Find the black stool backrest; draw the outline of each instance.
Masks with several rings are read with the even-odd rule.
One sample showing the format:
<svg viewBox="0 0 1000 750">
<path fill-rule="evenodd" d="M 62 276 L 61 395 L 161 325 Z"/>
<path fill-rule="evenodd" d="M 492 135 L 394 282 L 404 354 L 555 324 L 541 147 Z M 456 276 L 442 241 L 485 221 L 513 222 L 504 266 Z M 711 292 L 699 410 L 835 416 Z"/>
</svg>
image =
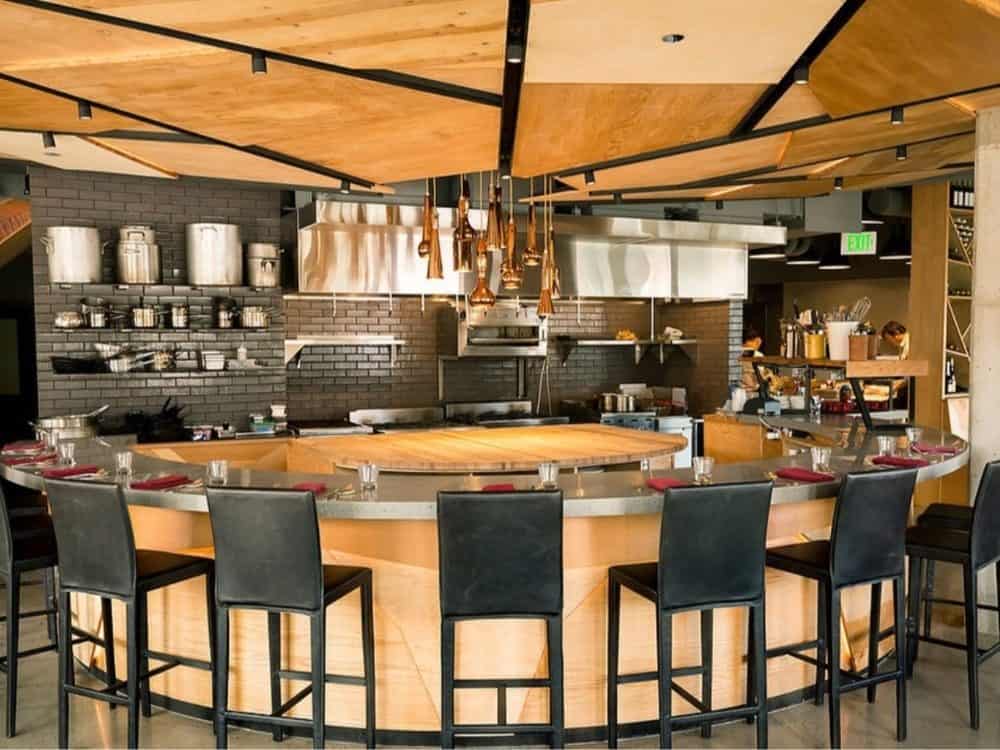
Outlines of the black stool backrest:
<svg viewBox="0 0 1000 750">
<path fill-rule="evenodd" d="M 973 514 L 971 537 L 971 545 L 972 561 L 977 567 L 1000 558 L 1000 461 L 994 461 L 986 464 L 978 487 Z"/>
<path fill-rule="evenodd" d="M 674 609 L 712 603 L 757 600 L 763 595 L 767 528 L 771 500 L 772 482 L 741 483 L 670 489 L 666 490 L 661 520 L 658 583 L 659 608 Z"/>
<path fill-rule="evenodd" d="M 905 534 L 917 471 L 913 469 L 904 469 L 851 474 L 844 475 L 835 505 L 831 538 L 831 579 L 836 587 L 902 575 L 905 561 Z"/>
<path fill-rule="evenodd" d="M 440 492 L 438 498 L 439 585 L 442 616 L 536 615 L 561 614 L 563 605 L 563 549 L 562 534 L 563 502 L 561 490 L 538 492 L 487 493 L 479 492 Z"/>
<path fill-rule="evenodd" d="M 136 581 L 135 546 L 132 527 L 121 488 L 117 484 L 51 479 L 44 483 L 49 500 L 59 559 L 60 582 L 63 587 L 122 597 L 134 596 Z"/>
<path fill-rule="evenodd" d="M 308 491 L 214 487 L 206 489 L 214 541 L 217 601 L 223 605 L 272 608 L 290 610 L 315 611 L 323 607 L 323 572 L 317 513 L 313 493 Z"/>
</svg>

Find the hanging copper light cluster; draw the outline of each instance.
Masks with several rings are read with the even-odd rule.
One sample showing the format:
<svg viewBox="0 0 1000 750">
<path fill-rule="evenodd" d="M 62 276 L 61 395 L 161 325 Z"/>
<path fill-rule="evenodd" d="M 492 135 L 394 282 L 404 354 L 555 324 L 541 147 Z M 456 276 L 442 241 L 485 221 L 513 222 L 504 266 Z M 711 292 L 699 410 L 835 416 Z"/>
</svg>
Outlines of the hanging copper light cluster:
<svg viewBox="0 0 1000 750">
<path fill-rule="evenodd" d="M 434 184 L 434 206 L 429 212 L 431 219 L 431 228 L 428 257 L 427 279 L 443 279 L 443 263 L 440 243 L 439 228 L 439 220 L 436 205 L 436 181 Z"/>
<path fill-rule="evenodd" d="M 531 180 L 530 185 L 527 227 L 525 248 L 522 254 L 522 259 L 524 267 L 536 267 L 540 265 L 542 258 L 542 253 L 538 251 L 537 242 L 537 225 L 536 208 L 533 199 L 533 180 Z"/>
<path fill-rule="evenodd" d="M 508 190 L 508 219 L 506 227 L 505 246 L 505 258 L 501 265 L 501 286 L 507 290 L 518 290 L 523 282 L 523 267 L 519 261 L 516 246 L 516 240 L 517 230 L 514 211 L 513 190 L 513 183 L 511 179 Z"/>
<path fill-rule="evenodd" d="M 417 250 L 419 257 L 426 257 L 430 250 L 430 243 L 432 231 L 432 207 L 430 187 L 430 180 L 425 180 L 425 193 L 423 207 L 423 231 L 421 240 L 418 245 Z"/>
<path fill-rule="evenodd" d="M 543 208 L 545 219 L 545 229 L 543 241 L 543 254 L 541 264 L 541 285 L 537 313 L 541 317 L 548 317 L 555 313 L 553 301 L 559 296 L 558 271 L 555 263 L 554 234 L 552 207 L 550 202 L 548 212 Z M 547 179 L 545 192 L 548 193 Z"/>
<path fill-rule="evenodd" d="M 453 265 L 456 272 L 463 273 L 472 271 L 472 258 L 477 235 L 469 220 L 471 202 L 469 181 L 463 175 L 461 193 L 458 200 L 455 229 L 453 236 Z"/>
</svg>

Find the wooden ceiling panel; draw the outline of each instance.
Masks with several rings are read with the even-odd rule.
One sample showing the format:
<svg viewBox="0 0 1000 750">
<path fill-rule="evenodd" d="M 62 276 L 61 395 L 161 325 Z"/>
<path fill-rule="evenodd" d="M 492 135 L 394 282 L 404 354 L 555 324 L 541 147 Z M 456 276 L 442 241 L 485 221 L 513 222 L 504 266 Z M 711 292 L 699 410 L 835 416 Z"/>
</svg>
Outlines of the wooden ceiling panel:
<svg viewBox="0 0 1000 750">
<path fill-rule="evenodd" d="M 655 185 L 678 185 L 756 169 L 763 169 L 777 164 L 789 138 L 788 134 L 779 134 L 670 156 L 652 160 L 597 171 L 595 175 L 596 181 L 592 189 L 614 189 Z M 560 178 L 577 189 L 585 187 L 583 174 Z"/>
<path fill-rule="evenodd" d="M 813 93 L 808 85 L 795 85 L 790 87 L 774 106 L 761 120 L 756 129 L 766 128 L 785 124 L 825 115 L 828 113 Z"/>
<path fill-rule="evenodd" d="M 254 144 L 380 183 L 487 169 L 496 165 L 500 112 L 495 108 L 270 60 L 268 75 L 252 76 L 246 55 L 196 45 L 168 40 L 166 46 L 158 36 L 126 29 L 100 27 L 91 22 L 30 10 L 32 23 L 16 31 L 0 22 L 0 69 L 36 83 L 235 144 Z M 113 39 L 106 48 L 98 47 L 92 62 L 86 57 L 96 28 Z M 39 37 L 49 35 L 68 41 L 56 47 L 62 59 L 57 60 Z M 37 40 L 43 47 L 37 61 L 27 52 Z M 159 54 L 145 54 L 140 43 L 149 40 Z M 23 8 L 5 5 L 1 17 L 6 20 L 8 6 L 21 13 Z M 65 59 L 76 59 L 78 64 L 61 64 Z M 13 45 L 22 51 L 7 53 Z"/>
<path fill-rule="evenodd" d="M 213 144 L 205 144 L 108 138 L 92 138 L 95 142 L 169 172 L 181 175 L 330 189 L 340 189 L 341 181 L 259 157 L 237 150 Z M 392 193 L 393 189 L 387 186 L 375 186 L 374 191 Z M 363 190 L 357 186 L 353 186 L 353 190 Z"/>
<path fill-rule="evenodd" d="M 833 189 L 833 179 L 816 179 L 814 180 L 798 180 L 783 182 L 748 184 L 744 186 L 734 186 L 726 188 L 716 188 L 708 190 L 704 196 L 709 199 L 728 200 L 753 200 L 812 197 L 830 193 Z"/>
<path fill-rule="evenodd" d="M 967 112 L 971 115 L 974 115 L 981 110 L 990 108 L 1000 106 L 1000 88 L 995 88 L 974 94 L 964 95 L 948 99 L 947 102 Z"/>
<path fill-rule="evenodd" d="M 880 188 L 907 185 L 929 180 L 942 179 L 959 171 L 952 169 L 948 170 L 931 170 L 911 171 L 889 174 L 856 177 L 844 179 L 845 188 L 851 190 L 870 190 Z"/>
<path fill-rule="evenodd" d="M 19 160 L 33 162 L 60 169 L 93 171 L 172 179 L 175 175 L 152 167 L 108 149 L 83 137 L 67 135 L 56 135 L 56 150 L 52 153 L 45 152 L 40 134 L 8 131 L 0 131 L 0 155 Z"/>
<path fill-rule="evenodd" d="M 993 53 L 1000 38 L 1000 16 L 995 11 L 996 2 L 951 0 L 867 0 L 851 20 L 831 42 L 810 68 L 811 89 L 831 114 L 837 117 L 945 95 L 954 92 L 1000 83 L 1000 57 Z"/>
<path fill-rule="evenodd" d="M 152 132 L 164 132 L 160 128 L 93 108 L 91 120 L 79 120 L 76 102 L 0 80 L 0 129 L 41 131 L 46 130 L 68 133 L 95 133 L 111 130 L 122 130 Z"/>
<path fill-rule="evenodd" d="M 883 150 L 851 158 L 824 172 L 823 176 L 852 176 L 921 171 L 937 169 L 945 165 L 974 161 L 975 134 L 967 134 L 910 146 L 907 150 L 908 159 L 900 161 L 896 159 L 895 149 Z"/>
<path fill-rule="evenodd" d="M 780 79 L 838 9 L 844 0 L 796 0 L 794 12 L 790 12 L 788 0 L 700 0 L 696 2 L 665 2 L 659 0 L 533 0 L 524 81 L 534 83 L 692 83 L 703 84 L 748 83 L 774 83 Z M 679 44 L 665 44 L 661 37 L 672 32 L 686 37 Z"/>
<path fill-rule="evenodd" d="M 766 88 L 762 85 L 559 84 L 526 83 L 522 88 L 513 166 L 516 175 L 531 176 L 647 151 L 723 136 L 730 132 Z"/>
<path fill-rule="evenodd" d="M 881 113 L 835 122 L 795 131 L 781 165 L 795 166 L 851 154 L 892 147 L 937 136 L 958 133 L 974 128 L 974 120 L 969 114 L 945 102 L 941 101 L 906 108 L 904 124 L 894 126 L 889 123 L 889 114 Z"/>
<path fill-rule="evenodd" d="M 433 2 L 414 2 L 410 0 L 282 0 L 206 1 L 202 0 L 65 0 L 62 4 L 259 48 L 354 68 L 382 68 L 497 92 L 502 88 L 507 3 L 502 0 L 437 0 Z"/>
</svg>

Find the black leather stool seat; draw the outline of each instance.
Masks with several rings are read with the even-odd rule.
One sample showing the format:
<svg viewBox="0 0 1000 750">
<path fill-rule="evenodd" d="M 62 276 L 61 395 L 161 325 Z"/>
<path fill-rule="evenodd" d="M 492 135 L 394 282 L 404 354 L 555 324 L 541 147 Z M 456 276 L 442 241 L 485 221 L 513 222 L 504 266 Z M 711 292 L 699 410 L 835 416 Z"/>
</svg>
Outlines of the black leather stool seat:
<svg viewBox="0 0 1000 750">
<path fill-rule="evenodd" d="M 922 557 L 933 557 L 938 560 L 960 562 L 969 558 L 970 537 L 968 533 L 945 528 L 926 526 L 918 526 L 907 529 L 906 536 L 907 552 Z"/>
<path fill-rule="evenodd" d="M 57 556 L 55 536 L 50 534 L 37 533 L 21 536 L 15 535 L 12 540 L 13 554 L 13 566 L 20 571 L 28 571 L 57 566 Z"/>
<path fill-rule="evenodd" d="M 149 591 L 202 575 L 206 575 L 212 570 L 213 564 L 212 560 L 193 556 L 154 550 L 136 549 L 136 589 Z"/>
<path fill-rule="evenodd" d="M 971 527 L 973 512 L 973 506 L 946 503 L 933 503 L 920 515 L 917 522 L 919 526 L 931 525 L 963 531 L 968 531 Z"/>
<path fill-rule="evenodd" d="M 350 566 L 330 565 L 323 565 L 324 602 L 328 603 L 338 599 L 350 591 L 360 586 L 363 581 L 371 578 L 372 572 L 370 568 Z"/>
<path fill-rule="evenodd" d="M 613 566 L 609 568 L 609 574 L 618 579 L 620 583 L 636 593 L 651 601 L 656 601 L 657 595 L 657 562 Z"/>
<path fill-rule="evenodd" d="M 41 536 L 47 536 L 53 539 L 54 545 L 54 530 L 51 518 L 47 513 L 40 512 L 28 515 L 12 516 L 10 519 L 11 529 L 14 537 Z"/>
<path fill-rule="evenodd" d="M 830 576 L 830 564 L 831 546 L 829 540 L 819 540 L 767 549 L 766 562 L 767 566 L 817 580 L 827 580 Z"/>
</svg>

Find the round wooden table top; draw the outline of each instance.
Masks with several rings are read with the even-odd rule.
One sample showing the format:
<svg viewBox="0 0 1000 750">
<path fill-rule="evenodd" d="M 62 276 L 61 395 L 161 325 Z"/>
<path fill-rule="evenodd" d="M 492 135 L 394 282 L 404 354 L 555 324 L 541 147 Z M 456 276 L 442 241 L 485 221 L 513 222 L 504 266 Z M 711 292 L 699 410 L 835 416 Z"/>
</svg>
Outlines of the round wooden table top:
<svg viewBox="0 0 1000 750">
<path fill-rule="evenodd" d="M 478 473 L 533 472 L 541 462 L 555 461 L 564 467 L 584 467 L 626 464 L 665 456 L 682 450 L 686 444 L 684 436 L 636 430 L 597 424 L 574 424 L 522 427 L 425 430 L 384 434 L 322 437 L 300 439 L 312 447 L 331 456 L 338 467 L 352 469 L 364 462 L 372 462 L 385 471 L 412 473 Z"/>
</svg>

